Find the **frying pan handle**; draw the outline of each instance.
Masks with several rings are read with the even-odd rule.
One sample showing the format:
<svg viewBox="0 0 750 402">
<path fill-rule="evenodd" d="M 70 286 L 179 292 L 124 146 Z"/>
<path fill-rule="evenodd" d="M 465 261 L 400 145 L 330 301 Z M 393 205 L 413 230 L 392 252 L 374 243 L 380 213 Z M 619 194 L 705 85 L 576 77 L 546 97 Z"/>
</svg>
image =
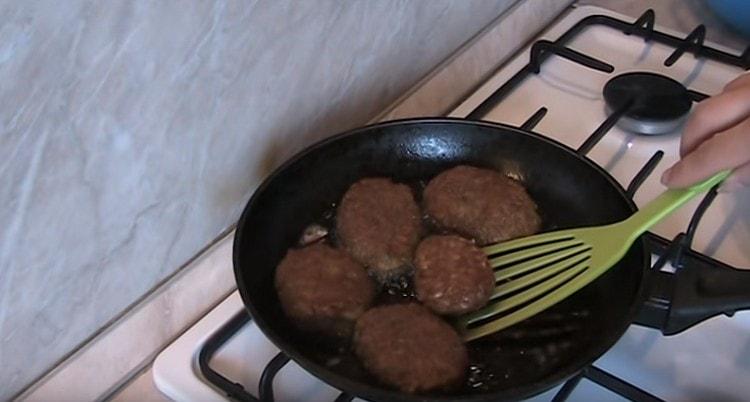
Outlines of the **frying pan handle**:
<svg viewBox="0 0 750 402">
<path fill-rule="evenodd" d="M 662 332 L 666 335 L 676 334 L 711 317 L 723 314 L 731 317 L 736 311 L 750 309 L 750 271 L 736 269 L 725 266 L 706 267 L 702 269 L 695 269 L 678 271 L 678 276 L 667 323 Z"/>
<path fill-rule="evenodd" d="M 671 335 L 679 333 L 709 318 L 720 315 L 732 316 L 737 311 L 750 309 L 750 270 L 740 270 L 689 249 L 682 249 L 682 266 L 673 273 L 662 271 L 657 267 L 647 273 L 649 286 L 647 298 L 636 320 L 637 323 L 661 330 L 664 335 Z M 652 247 L 665 247 L 667 242 L 653 239 Z"/>
</svg>

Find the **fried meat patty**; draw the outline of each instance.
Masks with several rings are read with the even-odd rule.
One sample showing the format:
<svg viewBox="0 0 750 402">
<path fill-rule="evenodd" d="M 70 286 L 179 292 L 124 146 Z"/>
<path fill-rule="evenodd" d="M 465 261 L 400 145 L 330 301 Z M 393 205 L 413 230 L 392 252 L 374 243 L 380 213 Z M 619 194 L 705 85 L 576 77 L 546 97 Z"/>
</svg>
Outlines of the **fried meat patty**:
<svg viewBox="0 0 750 402">
<path fill-rule="evenodd" d="M 408 185 L 394 183 L 388 178 L 367 178 L 354 183 L 343 197 L 337 212 L 336 223 L 337 235 L 345 249 L 358 261 L 374 272 L 378 278 L 384 279 L 403 272 L 403 268 L 411 263 L 415 247 L 419 241 L 421 229 L 421 212 Z"/>
<path fill-rule="evenodd" d="M 449 388 L 460 384 L 465 378 L 468 366 L 468 356 L 466 348 L 459 336 L 451 326 L 419 304 L 411 303 L 378 306 L 368 311 L 359 318 L 355 327 L 354 344 L 355 352 L 367 370 L 383 382 L 404 392 L 413 393 Z"/>
<path fill-rule="evenodd" d="M 485 253 L 470 241 L 455 235 L 436 236 L 426 237 L 418 246 L 415 255 L 415 285 L 417 297 L 422 303 L 438 314 L 449 315 L 458 315 L 474 311 L 484 306 L 488 301 L 492 293 L 495 282 L 493 272 Z"/>
<path fill-rule="evenodd" d="M 322 243 L 317 243 L 301 249 L 290 249 L 277 268 L 275 275 L 275 286 L 284 311 L 289 318 L 301 329 L 320 332 L 338 337 L 347 337 L 351 335 L 356 320 L 371 305 L 376 294 L 376 287 L 374 282 L 367 274 L 365 269 L 344 252 Z"/>
<path fill-rule="evenodd" d="M 439 225 L 476 240 L 480 245 L 484 245 L 533 234 L 540 229 L 541 220 L 535 203 L 520 183 L 496 171 L 461 165 L 443 172 L 431 180 L 424 191 L 424 204 L 426 211 Z"/>
</svg>

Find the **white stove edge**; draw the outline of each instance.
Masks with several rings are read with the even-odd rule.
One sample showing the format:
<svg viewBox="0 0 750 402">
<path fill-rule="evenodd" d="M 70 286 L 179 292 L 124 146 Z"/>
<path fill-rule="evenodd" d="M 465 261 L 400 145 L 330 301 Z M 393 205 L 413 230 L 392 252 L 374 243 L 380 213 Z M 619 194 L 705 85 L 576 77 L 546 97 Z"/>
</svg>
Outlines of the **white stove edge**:
<svg viewBox="0 0 750 402">
<path fill-rule="evenodd" d="M 199 380 L 203 378 L 200 372 L 197 353 L 206 342 L 226 321 L 227 317 L 232 317 L 245 308 L 238 291 L 234 292 L 219 305 L 157 356 L 153 364 L 153 378 L 159 390 L 174 400 L 183 401 L 191 400 L 225 402 L 226 398 L 221 395 L 220 391 L 215 389 L 206 382 Z M 195 379 L 185 383 L 184 378 Z"/>
</svg>

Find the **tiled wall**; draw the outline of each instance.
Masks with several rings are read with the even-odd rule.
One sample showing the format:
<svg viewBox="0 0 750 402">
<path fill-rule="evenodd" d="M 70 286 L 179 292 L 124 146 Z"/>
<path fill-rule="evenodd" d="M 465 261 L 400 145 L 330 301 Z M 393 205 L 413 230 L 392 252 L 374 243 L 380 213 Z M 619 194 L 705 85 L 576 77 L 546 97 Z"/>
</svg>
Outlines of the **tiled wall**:
<svg viewBox="0 0 750 402">
<path fill-rule="evenodd" d="M 178 267 L 234 222 L 258 181 L 288 156 L 318 138 L 366 122 L 515 1 L 511 0 L 311 1 L 110 1 L 0 1 L 0 202 L 0 401 L 9 398 Z"/>
</svg>

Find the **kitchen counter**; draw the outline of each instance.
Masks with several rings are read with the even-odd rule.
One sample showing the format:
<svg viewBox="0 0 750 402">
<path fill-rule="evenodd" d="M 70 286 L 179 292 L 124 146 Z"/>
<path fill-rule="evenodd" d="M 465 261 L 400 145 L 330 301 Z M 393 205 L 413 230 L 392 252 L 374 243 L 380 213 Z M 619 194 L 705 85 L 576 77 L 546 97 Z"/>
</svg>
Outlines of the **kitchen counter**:
<svg viewBox="0 0 750 402">
<path fill-rule="evenodd" d="M 426 115 L 438 115 L 446 112 L 496 68 L 502 60 L 506 59 L 535 34 L 538 28 L 544 25 L 566 5 L 552 0 L 535 1 L 522 3 L 503 18 L 499 19 L 427 77 L 382 114 L 377 120 Z M 583 0 L 576 5 L 594 5 L 614 10 L 636 18 L 647 8 L 653 8 L 656 13 L 656 24 L 671 29 L 688 32 L 701 22 L 707 26 L 707 39 L 725 46 L 740 50 L 747 41 L 729 31 L 709 12 L 701 1 L 689 1 L 673 0 L 654 2 L 639 0 L 629 1 L 607 0 Z M 214 305 L 233 289 L 230 258 L 233 233 L 229 233 L 205 252 L 209 257 L 198 257 L 190 271 L 174 279 L 185 282 L 178 285 L 166 283 L 162 287 L 173 286 L 168 290 L 158 290 L 146 300 L 156 312 L 175 316 L 177 307 L 166 305 L 156 301 L 162 294 L 170 294 L 176 299 L 175 292 L 189 293 L 195 291 L 188 282 L 196 284 L 206 280 L 198 271 L 210 269 L 211 260 L 221 259 L 224 270 L 222 279 L 213 281 L 216 285 Z M 156 389 L 150 367 L 154 354 L 150 352 L 144 363 L 129 371 L 117 384 L 104 394 L 105 399 L 120 401 L 165 401 L 169 400 Z M 168 343 L 198 318 L 201 314 L 173 324 L 163 339 Z M 554 6 L 559 9 L 551 15 L 543 14 L 540 10 Z M 506 45 L 512 42 L 508 35 L 514 31 L 518 34 L 515 46 Z M 29 399 L 43 399 L 44 393 L 32 393 Z M 141 311 L 137 309 L 129 316 L 138 318 Z M 132 332 L 123 332 L 120 336 L 138 336 Z M 486 50 L 493 44 L 499 47 L 490 51 Z M 446 97 L 445 93 L 452 93 L 455 97 Z M 57 372 L 65 374 L 64 366 Z M 525 27 L 526 31 L 520 32 L 518 27 Z M 138 308 L 146 309 L 150 307 L 145 305 Z M 71 361 L 69 368 L 76 363 Z"/>
</svg>

